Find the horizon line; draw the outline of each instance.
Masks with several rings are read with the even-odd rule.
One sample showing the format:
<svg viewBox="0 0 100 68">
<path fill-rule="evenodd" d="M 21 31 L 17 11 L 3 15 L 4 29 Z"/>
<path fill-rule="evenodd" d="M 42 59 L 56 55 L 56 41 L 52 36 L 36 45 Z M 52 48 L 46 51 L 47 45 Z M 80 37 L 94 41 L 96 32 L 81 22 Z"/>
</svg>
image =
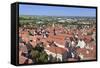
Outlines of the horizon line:
<svg viewBox="0 0 100 68">
<path fill-rule="evenodd" d="M 25 14 L 27 15 L 22 14 L 20 15 L 19 13 L 19 16 L 52 16 L 61 17 L 64 15 L 29 15 Z M 96 17 L 94 16 L 72 16 L 68 15 L 68 17 Z M 65 17 L 66 16 L 67 18 L 67 15 L 64 16 Z"/>
</svg>

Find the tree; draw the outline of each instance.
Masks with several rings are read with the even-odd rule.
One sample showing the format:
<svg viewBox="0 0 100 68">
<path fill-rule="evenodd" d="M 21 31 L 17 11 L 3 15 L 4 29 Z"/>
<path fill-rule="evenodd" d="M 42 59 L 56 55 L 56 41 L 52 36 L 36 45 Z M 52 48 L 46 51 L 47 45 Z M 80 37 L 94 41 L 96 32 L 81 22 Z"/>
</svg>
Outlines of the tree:
<svg viewBox="0 0 100 68">
<path fill-rule="evenodd" d="M 44 63 L 48 62 L 48 56 L 44 50 L 43 44 L 42 46 L 39 44 L 38 43 L 34 49 L 33 47 L 33 51 L 32 49 L 30 54 L 32 58 L 33 62 L 38 63 Z"/>
</svg>

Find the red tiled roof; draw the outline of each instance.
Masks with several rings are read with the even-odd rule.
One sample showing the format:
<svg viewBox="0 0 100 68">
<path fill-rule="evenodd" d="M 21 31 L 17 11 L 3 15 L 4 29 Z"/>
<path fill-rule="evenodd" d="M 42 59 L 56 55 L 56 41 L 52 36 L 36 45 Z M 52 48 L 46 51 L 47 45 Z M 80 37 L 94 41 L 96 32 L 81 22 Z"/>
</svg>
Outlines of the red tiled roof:
<svg viewBox="0 0 100 68">
<path fill-rule="evenodd" d="M 77 49 L 78 55 L 80 53 L 84 55 L 84 58 L 89 58 L 87 57 L 91 58 L 95 58 L 96 56 L 96 46 L 95 45 L 91 46 L 93 47 L 93 50 L 89 50 L 84 48 L 81 48 Z M 88 54 L 85 52 L 89 51 L 89 53 Z"/>
<path fill-rule="evenodd" d="M 19 64 L 24 64 L 27 58 L 21 55 L 22 52 L 20 50 L 19 55 L 19 61 L 20 59 Z M 29 64 L 33 62 L 32 61 L 30 58 L 28 62 Z"/>
<path fill-rule="evenodd" d="M 56 47 L 52 46 L 53 47 L 46 47 L 48 48 L 45 48 L 51 52 L 58 54 L 62 54 L 67 50 L 65 49 L 60 47 Z"/>
</svg>

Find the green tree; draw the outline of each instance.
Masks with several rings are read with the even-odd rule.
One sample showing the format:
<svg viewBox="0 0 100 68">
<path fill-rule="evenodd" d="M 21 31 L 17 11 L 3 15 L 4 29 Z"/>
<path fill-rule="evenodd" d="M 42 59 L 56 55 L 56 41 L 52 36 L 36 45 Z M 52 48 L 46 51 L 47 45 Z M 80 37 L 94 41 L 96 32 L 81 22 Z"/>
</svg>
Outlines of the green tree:
<svg viewBox="0 0 100 68">
<path fill-rule="evenodd" d="M 43 44 L 41 47 L 41 44 L 37 44 L 35 48 L 33 48 L 33 51 L 32 49 L 30 55 L 32 56 L 33 62 L 38 63 L 44 63 L 48 62 L 48 56 L 44 50 Z"/>
</svg>

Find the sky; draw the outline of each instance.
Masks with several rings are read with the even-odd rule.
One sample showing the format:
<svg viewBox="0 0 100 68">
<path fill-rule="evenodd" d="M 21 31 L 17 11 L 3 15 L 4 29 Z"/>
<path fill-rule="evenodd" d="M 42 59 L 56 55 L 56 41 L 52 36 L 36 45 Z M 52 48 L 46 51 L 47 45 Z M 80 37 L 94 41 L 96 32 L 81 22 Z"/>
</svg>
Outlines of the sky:
<svg viewBox="0 0 100 68">
<path fill-rule="evenodd" d="M 54 16 L 85 16 L 96 17 L 96 9 L 94 8 L 86 8 L 72 7 L 66 7 L 52 6 L 48 6 L 36 5 L 32 5 L 20 4 L 19 7 L 19 15 L 41 15 Z"/>
</svg>

